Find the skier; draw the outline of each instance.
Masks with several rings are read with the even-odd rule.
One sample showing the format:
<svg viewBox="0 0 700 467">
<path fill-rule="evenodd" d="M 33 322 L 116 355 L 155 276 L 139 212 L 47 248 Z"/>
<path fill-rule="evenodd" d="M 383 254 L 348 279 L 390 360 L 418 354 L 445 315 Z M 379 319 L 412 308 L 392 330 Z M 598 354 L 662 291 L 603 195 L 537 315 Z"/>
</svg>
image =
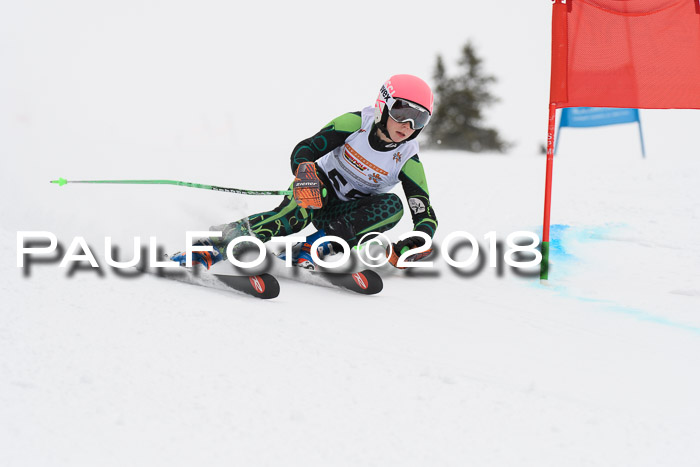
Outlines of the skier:
<svg viewBox="0 0 700 467">
<path fill-rule="evenodd" d="M 339 236 L 352 247 L 367 233 L 388 231 L 398 223 L 403 214 L 402 199 L 389 191 L 400 181 L 410 208 L 415 231 L 425 232 L 432 239 L 437 227 L 437 219 L 430 203 L 425 173 L 418 156 L 419 145 L 415 139 L 429 121 L 433 110 L 433 95 L 429 85 L 415 75 L 394 75 L 382 85 L 374 107 L 366 107 L 362 111 L 347 113 L 333 120 L 314 135 L 298 143 L 291 154 L 291 168 L 295 178 L 292 184 L 293 195 L 285 197 L 280 205 L 273 210 L 252 215 L 236 221 L 210 228 L 222 232 L 222 236 L 200 239 L 195 245 L 212 245 L 212 251 L 192 252 L 192 260 L 209 268 L 226 257 L 226 247 L 231 240 L 240 236 L 255 236 L 264 243 L 272 238 L 295 234 L 311 224 L 318 229 L 295 249 L 293 264 L 308 269 L 316 269 L 309 250 L 314 240 L 327 235 Z M 392 245 L 394 254 L 390 255 L 390 262 L 396 267 L 397 254 L 425 245 L 424 238 L 412 236 Z M 333 245 L 326 241 L 318 248 L 319 256 L 333 252 Z M 180 253 L 170 258 L 185 265 L 185 255 Z M 413 256 L 408 260 L 418 260 L 430 254 L 430 250 Z"/>
</svg>

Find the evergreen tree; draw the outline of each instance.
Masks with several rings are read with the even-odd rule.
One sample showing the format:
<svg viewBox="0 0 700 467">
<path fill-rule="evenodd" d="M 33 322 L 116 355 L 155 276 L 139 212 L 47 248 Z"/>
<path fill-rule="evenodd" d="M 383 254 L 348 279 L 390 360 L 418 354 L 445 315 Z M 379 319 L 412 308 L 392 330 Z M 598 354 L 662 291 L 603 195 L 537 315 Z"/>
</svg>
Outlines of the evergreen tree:
<svg viewBox="0 0 700 467">
<path fill-rule="evenodd" d="M 495 77 L 487 74 L 483 71 L 482 60 L 477 54 L 470 41 L 463 47 L 462 56 L 458 62 L 463 73 L 452 78 L 447 75 L 442 57 L 438 54 L 434 74 L 435 110 L 427 129 L 430 145 L 446 149 L 463 149 L 475 152 L 490 150 L 503 152 L 509 144 L 502 140 L 496 129 L 483 127 L 483 109 L 499 101 L 489 90 L 490 85 L 496 81 Z"/>
</svg>

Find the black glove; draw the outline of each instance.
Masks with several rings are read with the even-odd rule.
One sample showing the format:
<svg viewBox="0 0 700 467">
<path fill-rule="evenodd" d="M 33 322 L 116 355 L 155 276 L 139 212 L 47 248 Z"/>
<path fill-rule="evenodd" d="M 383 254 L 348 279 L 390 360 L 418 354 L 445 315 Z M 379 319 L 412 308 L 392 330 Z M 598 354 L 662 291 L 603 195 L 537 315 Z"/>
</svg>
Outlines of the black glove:
<svg viewBox="0 0 700 467">
<path fill-rule="evenodd" d="M 414 237 L 409 237 L 393 244 L 394 251 L 399 256 L 409 250 L 423 246 L 425 244 L 425 240 L 421 237 L 416 236 Z"/>
<path fill-rule="evenodd" d="M 406 252 L 425 245 L 425 241 L 422 237 L 416 236 L 412 236 L 388 246 L 386 252 L 390 264 L 400 269 L 406 269 L 397 265 L 399 257 Z M 405 260 L 411 262 L 420 260 L 428 256 L 433 252 L 432 247 L 427 250 L 407 257 Z"/>
</svg>

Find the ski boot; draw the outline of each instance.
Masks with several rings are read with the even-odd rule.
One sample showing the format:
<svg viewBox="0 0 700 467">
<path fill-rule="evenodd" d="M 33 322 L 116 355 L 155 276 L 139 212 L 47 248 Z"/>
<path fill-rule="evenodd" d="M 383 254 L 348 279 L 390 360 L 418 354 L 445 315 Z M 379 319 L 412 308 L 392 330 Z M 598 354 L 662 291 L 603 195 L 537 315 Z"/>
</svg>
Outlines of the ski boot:
<svg viewBox="0 0 700 467">
<path fill-rule="evenodd" d="M 325 232 L 323 230 L 319 230 L 306 238 L 304 242 L 298 243 L 292 247 L 292 253 L 293 263 L 295 266 L 310 270 L 315 270 L 316 266 L 311 255 L 311 249 L 312 245 L 317 239 L 325 236 Z M 317 248 L 318 257 L 324 257 L 334 253 L 335 252 L 331 243 L 327 241 L 320 244 Z M 284 252 L 279 255 L 279 259 L 286 259 L 286 255 Z"/>
<path fill-rule="evenodd" d="M 212 251 L 196 251 L 192 252 L 192 262 L 193 266 L 196 264 L 200 264 L 208 269 L 223 259 L 223 255 L 214 246 Z M 186 254 L 183 252 L 179 252 L 169 258 L 173 261 L 177 262 L 182 266 L 186 266 Z M 194 243 L 193 246 L 213 246 L 209 239 L 201 239 Z"/>
</svg>

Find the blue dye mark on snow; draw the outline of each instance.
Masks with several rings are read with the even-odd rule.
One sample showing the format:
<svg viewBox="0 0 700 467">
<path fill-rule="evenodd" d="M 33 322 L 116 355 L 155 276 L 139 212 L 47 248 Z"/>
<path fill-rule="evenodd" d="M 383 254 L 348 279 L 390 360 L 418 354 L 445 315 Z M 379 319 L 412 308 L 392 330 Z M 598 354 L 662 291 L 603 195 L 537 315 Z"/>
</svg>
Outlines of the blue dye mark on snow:
<svg viewBox="0 0 700 467">
<path fill-rule="evenodd" d="M 559 285 L 551 286 L 547 286 L 555 291 L 558 295 L 577 300 L 582 302 L 600 305 L 603 310 L 623 314 L 637 319 L 637 320 L 666 326 L 694 333 L 700 335 L 700 327 L 685 324 L 676 322 L 664 317 L 658 316 L 640 309 L 623 306 L 611 300 L 598 299 L 571 294 L 566 286 Z"/>
<path fill-rule="evenodd" d="M 564 224 L 555 224 L 550 226 L 550 259 L 552 263 L 550 270 L 550 278 L 552 273 L 559 274 L 563 277 L 567 277 L 567 272 L 578 259 L 572 251 L 574 244 L 579 243 L 604 240 L 609 239 L 610 233 L 626 226 L 619 224 L 579 228 Z M 605 310 L 627 315 L 643 321 L 671 327 L 700 335 L 700 327 L 679 323 L 664 317 L 655 315 L 641 309 L 626 307 L 610 300 L 590 298 L 572 294 L 565 284 L 559 285 L 555 284 L 547 287 L 560 295 L 580 301 L 599 305 Z"/>
<path fill-rule="evenodd" d="M 685 330 L 698 334 L 700 334 L 700 328 L 698 327 L 675 322 L 664 317 L 656 316 L 642 310 L 619 306 L 620 305 L 609 306 L 609 310 L 630 315 L 635 317 L 641 320 Z"/>
<path fill-rule="evenodd" d="M 571 256 L 567 251 L 563 239 L 570 229 L 570 225 L 560 224 L 550 225 L 550 257 L 562 258 L 569 257 Z"/>
<path fill-rule="evenodd" d="M 576 255 L 572 251 L 573 247 L 578 243 L 585 243 L 598 240 L 609 240 L 613 232 L 627 227 L 623 224 L 608 224 L 600 226 L 586 227 L 574 227 L 564 224 L 555 224 L 550 226 L 550 258 L 561 260 L 572 260 L 576 259 Z"/>
</svg>

